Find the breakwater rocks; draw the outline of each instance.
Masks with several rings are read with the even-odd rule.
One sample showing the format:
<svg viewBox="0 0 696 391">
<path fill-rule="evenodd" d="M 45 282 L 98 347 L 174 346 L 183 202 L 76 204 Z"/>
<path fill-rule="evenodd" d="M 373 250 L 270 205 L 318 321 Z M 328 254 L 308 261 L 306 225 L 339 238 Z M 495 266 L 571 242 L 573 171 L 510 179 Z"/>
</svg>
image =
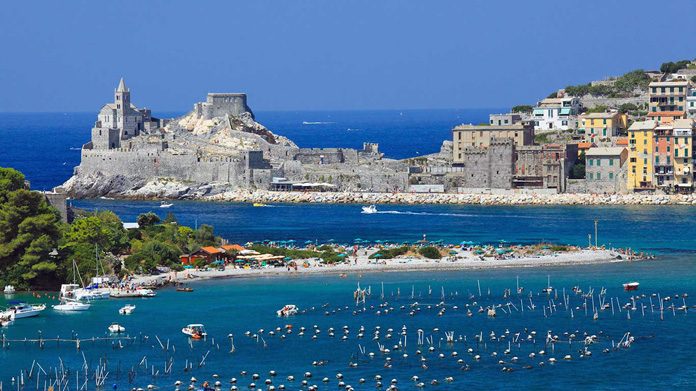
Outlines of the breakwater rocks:
<svg viewBox="0 0 696 391">
<path fill-rule="evenodd" d="M 203 197 L 204 200 L 217 201 L 261 203 L 303 203 L 370 204 L 460 204 L 483 205 L 696 205 L 696 195 L 663 195 L 629 194 L 602 195 L 588 194 L 531 194 L 527 193 L 495 194 L 425 194 L 403 193 L 366 193 L 344 192 L 282 192 L 260 191 L 232 191 Z"/>
</svg>

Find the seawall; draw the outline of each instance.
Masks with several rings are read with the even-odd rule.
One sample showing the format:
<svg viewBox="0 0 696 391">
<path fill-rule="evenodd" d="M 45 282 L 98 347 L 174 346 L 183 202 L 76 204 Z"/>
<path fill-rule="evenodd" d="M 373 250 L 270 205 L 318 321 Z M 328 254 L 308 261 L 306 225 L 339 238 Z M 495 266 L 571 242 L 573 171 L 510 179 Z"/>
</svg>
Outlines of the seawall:
<svg viewBox="0 0 696 391">
<path fill-rule="evenodd" d="M 528 193 L 512 194 L 449 194 L 381 193 L 329 192 L 282 192 L 260 191 L 231 191 L 203 197 L 202 200 L 233 202 L 268 203 L 325 203 L 348 204 L 352 203 L 363 204 L 404 204 L 411 205 L 415 204 L 510 205 L 692 205 L 696 205 L 696 195 L 655 195 L 633 194 L 600 195 L 594 194 L 532 194 Z"/>
</svg>

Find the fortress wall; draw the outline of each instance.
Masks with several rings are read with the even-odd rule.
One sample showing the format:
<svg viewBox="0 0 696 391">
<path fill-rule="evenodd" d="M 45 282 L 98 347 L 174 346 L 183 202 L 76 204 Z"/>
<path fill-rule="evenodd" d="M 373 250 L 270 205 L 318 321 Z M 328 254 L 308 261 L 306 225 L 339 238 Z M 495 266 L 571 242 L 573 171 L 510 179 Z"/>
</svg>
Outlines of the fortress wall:
<svg viewBox="0 0 696 391">
<path fill-rule="evenodd" d="M 83 150 L 81 165 L 75 169 L 81 174 L 100 173 L 107 175 L 122 175 L 126 173 L 140 178 L 147 179 L 162 177 L 175 178 L 179 180 L 200 183 L 220 182 L 238 185 L 246 185 L 248 181 L 245 159 L 239 159 L 217 156 L 201 158 L 191 154 L 173 154 L 156 150 L 142 151 L 125 151 L 115 150 L 103 151 Z"/>
</svg>

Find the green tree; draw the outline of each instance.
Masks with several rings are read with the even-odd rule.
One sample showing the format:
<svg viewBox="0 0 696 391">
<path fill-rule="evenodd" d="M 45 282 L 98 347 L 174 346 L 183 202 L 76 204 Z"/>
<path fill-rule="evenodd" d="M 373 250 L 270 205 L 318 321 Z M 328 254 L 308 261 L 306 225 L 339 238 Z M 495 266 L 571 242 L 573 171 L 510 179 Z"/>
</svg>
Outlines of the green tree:
<svg viewBox="0 0 696 391">
<path fill-rule="evenodd" d="M 6 202 L 8 193 L 21 189 L 24 187 L 25 178 L 23 174 L 15 169 L 9 168 L 0 167 L 0 202 Z"/>
<path fill-rule="evenodd" d="M 53 248 L 57 247 L 60 236 L 60 217 L 56 209 L 50 206 L 41 193 L 33 192 L 17 187 L 18 180 L 24 176 L 17 176 L 11 173 L 11 178 L 3 184 L 4 200 L 0 204 L 0 275 L 5 274 L 8 281 L 23 287 L 30 286 L 49 286 L 55 280 L 58 266 L 49 256 Z M 23 178 L 21 182 L 23 187 Z"/>
<path fill-rule="evenodd" d="M 147 212 L 139 215 L 136 221 L 140 227 L 147 227 L 155 225 L 160 223 L 160 218 L 155 213 L 151 212 Z"/>
<path fill-rule="evenodd" d="M 533 107 L 530 105 L 517 105 L 513 107 L 512 107 L 511 111 L 514 113 L 530 113 L 533 111 Z"/>
</svg>

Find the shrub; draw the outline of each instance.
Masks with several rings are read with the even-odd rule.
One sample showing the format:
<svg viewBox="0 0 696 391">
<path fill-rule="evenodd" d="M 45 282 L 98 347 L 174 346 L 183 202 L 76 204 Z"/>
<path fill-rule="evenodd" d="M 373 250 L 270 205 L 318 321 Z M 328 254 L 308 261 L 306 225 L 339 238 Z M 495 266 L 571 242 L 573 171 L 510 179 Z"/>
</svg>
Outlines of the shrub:
<svg viewBox="0 0 696 391">
<path fill-rule="evenodd" d="M 410 250 L 410 246 L 403 246 L 387 249 L 383 249 L 369 256 L 370 259 L 391 259 L 398 256 L 406 254 Z M 375 256 L 378 255 L 380 256 Z"/>
<path fill-rule="evenodd" d="M 438 249 L 434 247 L 430 246 L 426 247 L 423 247 L 418 250 L 419 254 L 427 258 L 432 259 L 437 259 L 441 258 L 441 255 Z"/>
</svg>

